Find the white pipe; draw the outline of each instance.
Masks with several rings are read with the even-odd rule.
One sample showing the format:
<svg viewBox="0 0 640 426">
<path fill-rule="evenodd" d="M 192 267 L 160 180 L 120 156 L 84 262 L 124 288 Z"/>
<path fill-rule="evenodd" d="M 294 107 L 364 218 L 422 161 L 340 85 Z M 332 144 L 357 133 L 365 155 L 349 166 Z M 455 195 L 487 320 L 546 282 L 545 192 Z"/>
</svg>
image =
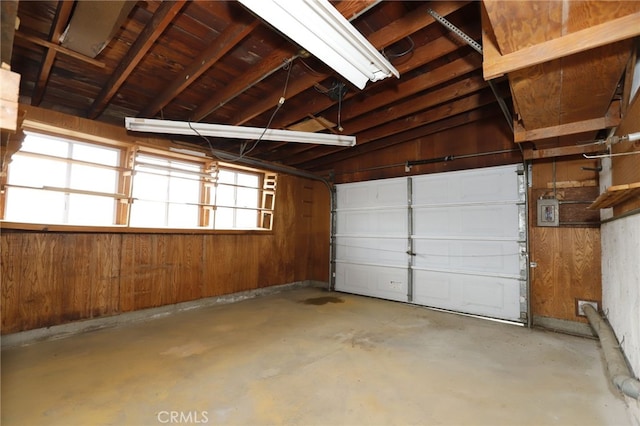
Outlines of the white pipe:
<svg viewBox="0 0 640 426">
<path fill-rule="evenodd" d="M 640 400 L 640 382 L 631 375 L 625 359 L 613 330 L 602 318 L 591 305 L 585 305 L 583 308 L 591 326 L 598 336 L 602 347 L 611 380 L 615 386 L 627 396 Z"/>
</svg>

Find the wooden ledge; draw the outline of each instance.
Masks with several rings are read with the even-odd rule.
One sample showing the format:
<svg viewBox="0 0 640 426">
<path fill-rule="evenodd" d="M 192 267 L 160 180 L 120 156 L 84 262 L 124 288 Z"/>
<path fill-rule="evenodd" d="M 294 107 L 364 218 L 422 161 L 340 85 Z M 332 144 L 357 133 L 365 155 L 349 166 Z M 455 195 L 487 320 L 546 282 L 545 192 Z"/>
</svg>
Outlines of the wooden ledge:
<svg viewBox="0 0 640 426">
<path fill-rule="evenodd" d="M 629 184 L 617 185 L 609 187 L 606 192 L 603 193 L 587 208 L 592 209 L 599 209 L 612 207 L 625 201 L 631 198 L 640 196 L 640 182 L 636 182 Z"/>
</svg>

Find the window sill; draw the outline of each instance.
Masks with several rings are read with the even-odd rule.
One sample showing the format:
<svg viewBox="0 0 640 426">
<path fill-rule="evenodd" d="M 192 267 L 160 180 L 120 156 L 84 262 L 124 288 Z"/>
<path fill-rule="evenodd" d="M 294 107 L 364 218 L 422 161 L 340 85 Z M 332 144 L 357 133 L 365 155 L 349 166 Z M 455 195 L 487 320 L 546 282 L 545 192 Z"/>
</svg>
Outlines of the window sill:
<svg viewBox="0 0 640 426">
<path fill-rule="evenodd" d="M 185 234 L 192 235 L 207 234 L 260 235 L 271 235 L 274 231 L 265 229 L 241 229 L 221 230 L 190 228 L 151 228 L 141 227 L 111 226 L 73 225 L 13 222 L 0 220 L 0 230 L 7 230 L 33 231 L 48 232 L 87 233 L 111 233 L 134 234 Z"/>
</svg>

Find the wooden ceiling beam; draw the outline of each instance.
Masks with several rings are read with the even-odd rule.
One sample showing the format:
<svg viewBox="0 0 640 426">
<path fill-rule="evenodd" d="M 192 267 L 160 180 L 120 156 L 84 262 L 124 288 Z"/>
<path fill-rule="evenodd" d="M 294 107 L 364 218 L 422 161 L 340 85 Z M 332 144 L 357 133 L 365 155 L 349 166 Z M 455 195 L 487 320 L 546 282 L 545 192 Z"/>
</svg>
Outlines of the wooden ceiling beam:
<svg viewBox="0 0 640 426">
<path fill-rule="evenodd" d="M 234 80 L 234 84 L 227 86 L 205 103 L 201 105 L 193 111 L 190 117 L 190 121 L 201 121 L 221 107 L 245 92 L 248 88 L 252 87 L 263 80 L 284 67 L 294 58 L 298 56 L 297 47 L 289 42 L 280 46 L 270 53 L 268 57 L 264 59 L 250 70 Z M 338 4 L 337 8 L 340 12 L 349 16 L 358 17 L 359 13 L 370 8 L 378 2 L 367 0 L 368 1 L 358 2 L 349 1 Z M 281 91 L 276 91 L 278 94 L 274 101 L 269 103 L 265 111 L 276 106 L 281 95 Z M 293 93 L 293 90 L 299 90 L 299 85 L 292 84 L 287 93 Z M 271 96 L 267 97 L 271 100 Z"/>
<path fill-rule="evenodd" d="M 364 145 L 373 141 L 394 135 L 398 133 L 438 121 L 450 116 L 476 109 L 496 101 L 492 91 L 486 90 L 455 101 L 424 111 L 420 113 L 381 125 L 361 133 L 357 135 L 357 146 Z M 320 156 L 330 154 L 341 148 L 337 147 L 319 147 L 312 152 L 300 155 L 293 156 L 284 161 L 287 164 L 301 164 Z"/>
<path fill-rule="evenodd" d="M 137 115 L 144 117 L 152 117 L 172 100 L 188 87 L 232 49 L 259 25 L 259 21 L 255 20 L 251 23 L 237 23 L 229 25 L 211 45 L 200 54 L 197 58 L 175 77 L 170 85 L 160 94 L 142 111 Z"/>
<path fill-rule="evenodd" d="M 410 80 L 399 82 L 391 87 L 367 98 L 365 102 L 360 102 L 349 105 L 343 105 L 341 115 L 344 122 L 390 104 L 396 101 L 421 92 L 456 78 L 472 72 L 482 67 L 482 57 L 473 51 L 473 53 L 430 71 Z"/>
<path fill-rule="evenodd" d="M 372 34 L 368 38 L 372 45 L 379 49 L 384 48 L 408 36 L 433 23 L 434 19 L 426 13 L 426 5 Z M 410 61 L 397 67 L 400 73 L 406 72 L 421 65 L 459 48 L 458 44 L 443 37 L 415 51 Z M 282 94 L 281 90 L 275 90 L 274 92 L 266 96 L 264 100 L 256 104 L 235 117 L 232 122 L 236 125 L 242 125 L 254 118 L 273 108 Z M 327 73 L 320 73 L 316 75 L 311 74 L 290 83 L 287 89 L 287 97 L 291 98 L 311 88 L 331 75 Z M 442 16 L 446 16 L 460 9 L 470 2 L 458 2 L 444 1 L 429 5 Z M 276 127 L 285 127 L 305 117 L 305 112 L 295 111 L 292 118 L 281 117 L 272 125 Z M 314 107 L 314 111 L 321 111 L 336 103 L 327 98 L 322 99 L 322 103 Z M 356 94 L 350 93 L 347 98 Z"/>
<path fill-rule="evenodd" d="M 592 144 L 586 145 L 575 145 L 560 147 L 538 149 L 536 150 L 528 148 L 524 150 L 524 159 L 527 160 L 543 159 L 567 156 L 572 156 L 606 151 L 606 147 L 604 145 Z"/>
<path fill-rule="evenodd" d="M 427 92 L 417 98 L 395 104 L 381 110 L 370 113 L 344 124 L 344 132 L 347 134 L 357 134 L 378 124 L 387 122 L 419 112 L 435 106 L 470 94 L 481 90 L 487 87 L 487 83 L 478 75 L 454 83 L 433 91 Z"/>
<path fill-rule="evenodd" d="M 252 87 L 274 73 L 287 66 L 297 54 L 293 45 L 287 43 L 278 47 L 269 53 L 269 55 L 242 75 L 235 79 L 232 84 L 225 86 L 225 88 L 217 92 L 206 102 L 197 107 L 191 114 L 190 121 L 201 121 L 221 107 L 222 107 L 243 93 L 249 88 Z"/>
<path fill-rule="evenodd" d="M 76 52 L 57 44 L 32 36 L 19 32 L 15 32 L 15 41 L 24 45 L 28 45 L 30 43 L 42 46 L 43 47 L 54 50 L 58 53 L 65 55 L 84 62 L 100 68 L 105 68 L 105 63 Z"/>
<path fill-rule="evenodd" d="M 47 83 L 51 72 L 57 51 L 54 49 L 48 48 L 42 60 L 31 99 L 31 105 L 38 106 L 42 101 Z M 58 2 L 55 16 L 53 20 L 49 36 L 49 42 L 57 44 L 68 22 L 75 2 L 72 0 L 63 0 Z"/>
<path fill-rule="evenodd" d="M 605 116 L 600 118 L 590 119 L 543 128 L 527 130 L 517 123 L 514 129 L 514 142 L 519 143 L 544 139 L 605 129 L 618 126 L 621 120 L 620 111 L 620 101 L 613 101 Z"/>
<path fill-rule="evenodd" d="M 489 80 L 511 72 L 550 61 L 640 35 L 640 11 L 632 14 L 584 29 L 503 55 L 494 56 L 491 60 L 484 60 L 484 79 Z"/>
<path fill-rule="evenodd" d="M 119 64 L 108 81 L 94 101 L 87 114 L 88 118 L 94 119 L 101 114 L 107 105 L 139 63 L 151 48 L 155 42 L 170 24 L 185 4 L 187 0 L 168 0 L 162 2 L 147 25 L 145 27 Z"/>
<path fill-rule="evenodd" d="M 451 100 L 462 97 L 487 87 L 487 83 L 480 76 L 463 80 L 434 91 L 426 93 L 418 98 L 397 104 L 383 110 L 363 116 L 358 119 L 345 124 L 344 134 L 356 134 L 377 126 L 381 123 L 388 123 L 393 120 L 397 120 L 408 115 L 421 111 Z M 300 145 L 288 151 L 292 156 L 307 151 L 310 147 Z M 264 146 L 256 154 L 266 151 L 272 151 L 275 145 L 271 144 L 268 146 Z"/>
<path fill-rule="evenodd" d="M 488 119 L 500 115 L 500 110 L 496 107 L 483 107 L 446 118 L 442 120 L 385 138 L 371 142 L 361 146 L 357 145 L 350 149 L 346 149 L 333 154 L 317 158 L 305 163 L 301 163 L 300 166 L 307 170 L 322 170 L 330 167 L 335 163 L 383 149 L 407 142 L 416 140 L 457 127 L 471 123 L 476 121 Z"/>
<path fill-rule="evenodd" d="M 347 104 L 342 106 L 342 121 L 346 122 L 350 119 L 360 117 L 369 112 L 393 103 L 412 95 L 446 82 L 458 76 L 466 74 L 476 70 L 482 66 L 480 57 L 476 52 L 456 60 L 406 82 L 395 85 L 368 98 L 366 102 L 358 102 L 351 105 Z M 272 127 L 284 127 L 286 123 L 291 123 L 300 119 L 300 112 L 295 110 L 277 122 Z M 322 111 L 324 105 L 329 106 L 336 103 L 325 96 L 315 98 L 310 107 L 316 110 Z M 360 129 L 359 124 L 348 123 L 346 133 L 355 133 Z M 423 50 L 442 52 L 439 50 L 429 49 L 439 40 L 448 40 L 445 38 L 441 38 L 424 46 Z M 370 127 L 372 123 L 376 123 L 376 118 L 371 120 L 367 117 L 359 119 L 364 121 L 366 127 Z M 352 93 L 344 98 L 349 99 L 357 95 Z M 390 110 L 399 110 L 399 106 L 391 106 Z M 419 109 L 424 109 L 434 105 L 430 104 Z M 383 117 L 379 119 L 386 122 L 387 118 Z M 454 44 L 448 48 L 458 47 Z M 257 152 L 262 152 L 266 147 Z M 385 113 L 390 112 L 385 109 Z"/>
</svg>

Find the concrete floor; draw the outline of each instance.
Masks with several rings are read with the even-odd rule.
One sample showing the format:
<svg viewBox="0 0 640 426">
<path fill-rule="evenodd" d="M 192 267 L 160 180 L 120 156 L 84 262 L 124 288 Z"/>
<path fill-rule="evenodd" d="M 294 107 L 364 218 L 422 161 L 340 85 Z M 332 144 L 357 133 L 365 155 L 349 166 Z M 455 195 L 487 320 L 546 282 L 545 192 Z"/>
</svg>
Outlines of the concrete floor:
<svg viewBox="0 0 640 426">
<path fill-rule="evenodd" d="M 597 341 L 443 313 L 402 304 L 308 288 L 304 288 L 237 303 L 184 312 L 168 317 L 2 351 L 2 425 L 141 425 L 182 424 L 401 425 L 629 425 L 629 421 L 623 400 L 609 386 Z"/>
</svg>

